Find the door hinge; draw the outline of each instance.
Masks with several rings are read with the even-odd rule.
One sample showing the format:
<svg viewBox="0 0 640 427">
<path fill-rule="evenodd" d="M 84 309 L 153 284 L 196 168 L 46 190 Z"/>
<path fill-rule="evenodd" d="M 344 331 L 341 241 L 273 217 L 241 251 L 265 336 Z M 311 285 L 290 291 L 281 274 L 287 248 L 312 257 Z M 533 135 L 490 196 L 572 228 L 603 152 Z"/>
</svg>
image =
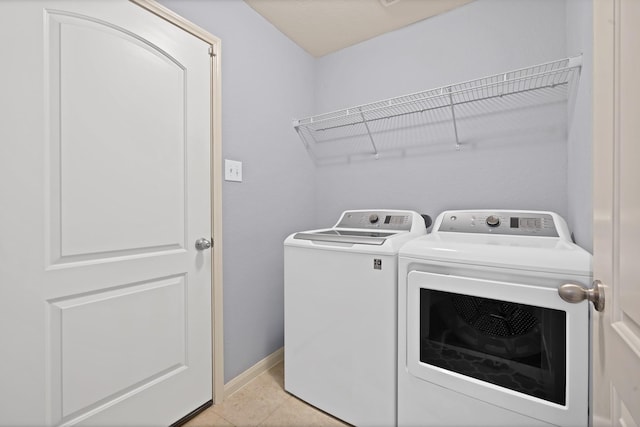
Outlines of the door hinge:
<svg viewBox="0 0 640 427">
<path fill-rule="evenodd" d="M 213 47 L 214 46 L 210 46 L 208 52 L 209 52 L 209 56 L 211 57 L 215 57 L 216 55 L 216 54 Z"/>
</svg>

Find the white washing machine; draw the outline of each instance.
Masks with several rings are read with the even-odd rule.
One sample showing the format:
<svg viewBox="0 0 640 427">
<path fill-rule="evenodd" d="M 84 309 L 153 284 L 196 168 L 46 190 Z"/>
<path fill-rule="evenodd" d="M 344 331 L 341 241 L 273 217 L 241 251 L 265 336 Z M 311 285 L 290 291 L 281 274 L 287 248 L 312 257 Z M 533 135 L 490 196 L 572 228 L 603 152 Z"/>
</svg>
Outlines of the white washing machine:
<svg viewBox="0 0 640 427">
<path fill-rule="evenodd" d="M 412 211 L 384 210 L 354 210 L 344 212 L 336 225 L 332 228 L 291 234 L 284 243 L 285 277 L 285 389 L 301 399 L 336 417 L 356 426 L 393 426 L 396 422 L 397 260 L 398 248 L 408 241 L 426 233 L 431 221 Z"/>
<path fill-rule="evenodd" d="M 478 211 L 446 211 L 437 217 L 432 233 L 407 243 L 399 253 L 398 426 L 587 426 L 589 398 L 589 323 L 590 309 L 587 301 L 567 303 L 559 295 L 559 286 L 569 283 L 588 289 L 591 282 L 591 255 L 573 243 L 565 221 L 554 212 Z"/>
</svg>

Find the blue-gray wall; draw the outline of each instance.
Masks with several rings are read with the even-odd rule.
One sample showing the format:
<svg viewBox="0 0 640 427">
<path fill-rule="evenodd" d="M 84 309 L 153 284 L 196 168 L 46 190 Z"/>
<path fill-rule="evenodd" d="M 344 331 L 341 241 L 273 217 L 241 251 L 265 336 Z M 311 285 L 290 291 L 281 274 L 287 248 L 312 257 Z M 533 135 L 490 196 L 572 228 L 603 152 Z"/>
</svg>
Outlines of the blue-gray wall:
<svg viewBox="0 0 640 427">
<path fill-rule="evenodd" d="M 380 160 L 341 161 L 315 166 L 291 126 L 292 119 L 454 83 L 583 53 L 590 59 L 591 6 L 589 0 L 479 0 L 447 13 L 317 59 L 312 58 L 240 0 L 160 0 L 161 3 L 222 39 L 223 157 L 243 161 L 244 183 L 223 183 L 225 382 L 230 380 L 283 345 L 282 240 L 293 231 L 331 225 L 342 210 L 354 208 L 411 208 L 434 216 L 443 209 L 492 207 L 553 210 L 566 217 L 583 247 L 591 247 L 590 188 L 582 183 L 590 180 L 590 66 L 583 72 L 575 109 L 552 106 L 538 109 L 516 108 L 501 115 L 482 114 L 461 123 L 461 149 L 455 151 L 451 128 L 442 126 L 434 142 L 427 137 L 424 144 L 380 156 Z"/>
<path fill-rule="evenodd" d="M 396 208 L 411 208 L 434 216 L 443 210 L 461 208 L 499 208 L 551 210 L 567 216 L 567 147 L 566 142 L 567 114 L 564 108 L 523 109 L 517 100 L 510 112 L 484 116 L 466 125 L 460 124 L 461 149 L 456 152 L 452 128 L 448 144 L 440 142 L 443 138 L 424 135 L 423 154 L 401 153 L 377 160 L 353 162 L 317 167 L 317 201 L 319 221 L 328 224 L 342 209 L 375 207 Z M 452 11 L 318 59 L 316 82 L 316 103 L 319 113 L 477 78 L 554 60 L 565 57 L 565 3 L 560 1 L 520 0 L 478 0 Z"/>
<path fill-rule="evenodd" d="M 290 124 L 297 115 L 313 113 L 314 59 L 240 0 L 161 0 L 162 4 L 222 39 L 222 124 L 223 158 L 243 161 L 243 183 L 223 182 L 223 236 L 224 330 L 225 382 L 229 381 L 283 345 L 283 255 L 282 244 L 286 236 L 295 230 L 308 229 L 315 225 L 314 167 Z"/>
<path fill-rule="evenodd" d="M 582 53 L 583 59 L 580 82 L 577 88 L 574 105 L 569 105 L 568 164 L 568 207 L 567 220 L 571 226 L 577 243 L 592 253 L 592 146 L 592 72 L 593 50 L 592 46 L 593 28 L 593 9 L 592 2 L 588 0 L 567 0 L 566 24 L 567 34 L 567 50 L 570 56 Z"/>
</svg>

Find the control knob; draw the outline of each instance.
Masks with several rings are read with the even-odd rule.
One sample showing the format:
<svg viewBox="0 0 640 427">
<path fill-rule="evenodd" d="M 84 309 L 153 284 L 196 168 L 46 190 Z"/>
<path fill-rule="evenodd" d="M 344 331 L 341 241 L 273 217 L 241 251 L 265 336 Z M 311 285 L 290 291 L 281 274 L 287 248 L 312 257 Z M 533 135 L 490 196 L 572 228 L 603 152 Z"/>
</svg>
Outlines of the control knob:
<svg viewBox="0 0 640 427">
<path fill-rule="evenodd" d="M 486 220 L 486 224 L 490 227 L 496 227 L 500 225 L 500 219 L 498 216 L 494 215 L 489 215 Z"/>
<path fill-rule="evenodd" d="M 371 214 L 369 217 L 369 219 L 370 223 L 374 224 L 378 222 L 379 218 L 377 214 Z"/>
</svg>

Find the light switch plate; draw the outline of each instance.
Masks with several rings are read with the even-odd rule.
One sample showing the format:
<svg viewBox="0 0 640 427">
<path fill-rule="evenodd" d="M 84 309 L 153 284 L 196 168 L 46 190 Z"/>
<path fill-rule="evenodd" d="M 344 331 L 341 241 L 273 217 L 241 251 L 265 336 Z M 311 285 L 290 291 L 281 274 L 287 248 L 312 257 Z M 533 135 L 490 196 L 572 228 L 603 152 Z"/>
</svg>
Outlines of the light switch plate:
<svg viewBox="0 0 640 427">
<path fill-rule="evenodd" d="M 242 182 L 242 162 L 238 161 L 231 160 L 225 159 L 225 180 L 228 181 L 238 182 Z"/>
</svg>

